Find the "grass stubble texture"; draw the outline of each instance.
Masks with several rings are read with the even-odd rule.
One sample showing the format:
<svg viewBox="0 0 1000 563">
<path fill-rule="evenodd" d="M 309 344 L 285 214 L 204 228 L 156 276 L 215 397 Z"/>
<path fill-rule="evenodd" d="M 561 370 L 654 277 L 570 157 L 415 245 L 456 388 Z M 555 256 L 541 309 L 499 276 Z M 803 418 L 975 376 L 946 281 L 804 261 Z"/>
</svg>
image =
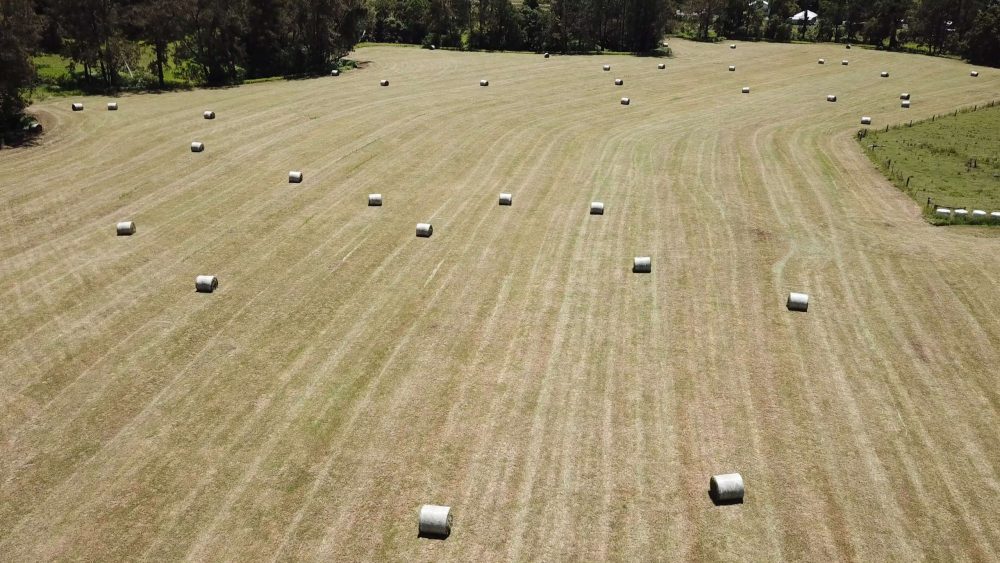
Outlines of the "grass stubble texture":
<svg viewBox="0 0 1000 563">
<path fill-rule="evenodd" d="M 849 51 L 850 66 L 815 64 L 844 58 L 842 45 L 696 44 L 673 39 L 674 56 L 662 72 L 650 58 L 472 53 L 367 46 L 350 55 L 365 67 L 342 76 L 120 98 L 119 112 L 104 111 L 105 97 L 82 97 L 86 111 L 71 112 L 68 99 L 49 99 L 30 108 L 46 128 L 37 145 L 0 152 L 0 551 L 8 560 L 522 560 L 990 560 L 1000 553 L 997 483 L 1000 478 L 1000 316 L 1000 238 L 934 227 L 922 219 L 920 206 L 884 179 L 854 140 L 861 114 L 883 127 L 989 101 L 1000 88 L 999 72 L 983 68 L 975 81 L 957 61 L 862 50 Z M 446 542 L 417 539 L 416 512 L 425 502 L 454 508 L 454 530 Z M 746 503 L 715 508 L 707 494 L 710 475 L 736 471 L 747 483 Z M 810 294 L 809 313 L 789 313 L 784 306 L 789 290 Z M 193 281 L 199 273 L 219 276 L 217 292 L 196 294 Z M 652 274 L 632 274 L 634 256 L 651 256 Z M 136 235 L 115 237 L 115 222 L 136 221 Z M 417 222 L 433 223 L 433 238 L 415 237 Z M 902 91 L 914 92 L 913 109 L 898 108 Z M 383 193 L 383 207 L 367 207 L 368 193 Z M 302 184 L 287 183 L 288 170 L 303 170 Z M 590 201 L 605 202 L 604 215 L 589 215 Z M 514 206 L 497 205 L 500 192 L 513 193 Z"/>
</svg>

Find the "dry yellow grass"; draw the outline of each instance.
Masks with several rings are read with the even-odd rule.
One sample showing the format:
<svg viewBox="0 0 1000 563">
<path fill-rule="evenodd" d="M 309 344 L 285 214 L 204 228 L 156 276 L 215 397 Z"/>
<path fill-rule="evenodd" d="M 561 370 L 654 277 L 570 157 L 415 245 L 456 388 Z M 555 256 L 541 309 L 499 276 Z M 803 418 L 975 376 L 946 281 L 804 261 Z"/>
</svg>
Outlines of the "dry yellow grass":
<svg viewBox="0 0 1000 563">
<path fill-rule="evenodd" d="M 96 560 L 225 559 L 424 560 L 990 560 L 1000 551 L 1000 384 L 1000 240 L 993 231 L 934 228 L 922 221 L 917 205 L 882 178 L 851 140 L 863 113 L 880 126 L 998 97 L 1000 72 L 983 69 L 978 80 L 953 61 L 852 49 L 849 66 L 815 64 L 842 55 L 841 47 L 741 44 L 739 48 L 672 41 L 677 57 L 661 72 L 655 59 L 459 53 L 373 46 L 354 54 L 369 67 L 332 78 L 121 98 L 119 112 L 104 112 L 99 97 L 75 114 L 64 99 L 35 106 L 48 131 L 40 146 L 0 153 L 0 552 L 9 560 L 67 558 Z M 416 538 L 416 510 L 424 502 L 453 506 L 455 533 L 444 542 Z M 710 474 L 741 471 L 748 485 L 745 505 L 714 507 L 706 494 Z M 789 290 L 811 294 L 808 314 L 784 311 Z M 212 295 L 194 293 L 195 274 L 217 274 L 221 289 Z M 633 256 L 652 256 L 653 274 L 631 274 Z M 118 220 L 136 220 L 136 236 L 114 237 Z M 627 86 L 616 88 L 600 65 L 610 61 Z M 420 220 L 435 224 L 432 239 L 413 236 Z M 365 206 L 372 192 L 385 194 L 383 208 Z M 514 193 L 513 207 L 497 206 L 498 192 Z M 606 202 L 604 216 L 587 214 L 593 200 Z M 913 109 L 898 108 L 902 91 L 913 93 Z M 288 170 L 303 170 L 303 184 L 287 184 Z M 192 140 L 205 142 L 205 153 L 190 153 Z"/>
</svg>

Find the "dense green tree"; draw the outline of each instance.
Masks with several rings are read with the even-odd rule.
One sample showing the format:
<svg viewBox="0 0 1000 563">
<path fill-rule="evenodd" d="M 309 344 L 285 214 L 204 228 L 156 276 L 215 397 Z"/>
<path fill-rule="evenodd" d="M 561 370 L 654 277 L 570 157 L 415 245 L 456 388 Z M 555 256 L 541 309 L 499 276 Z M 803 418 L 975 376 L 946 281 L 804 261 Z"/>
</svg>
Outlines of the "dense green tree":
<svg viewBox="0 0 1000 563">
<path fill-rule="evenodd" d="M 142 0 L 131 5 L 127 12 L 126 25 L 130 37 L 151 47 L 153 51 L 153 57 L 148 68 L 156 75 L 159 87 L 164 89 L 165 85 L 164 69 L 169 65 L 169 48 L 172 43 L 181 39 L 185 30 L 184 23 L 184 14 L 185 4 L 180 0 Z"/>
<path fill-rule="evenodd" d="M 773 41 L 788 41 L 791 39 L 792 29 L 790 18 L 800 10 L 796 0 L 770 0 L 769 9 L 769 15 L 765 33 L 765 37 Z"/>
<path fill-rule="evenodd" d="M 31 52 L 37 42 L 40 20 L 36 15 L 30 0 L 0 0 L 0 144 L 13 133 L 21 130 L 24 110 L 26 103 L 23 93 L 26 89 L 31 87 L 34 77 L 34 67 L 31 61 Z"/>
<path fill-rule="evenodd" d="M 221 85 L 238 83 L 244 78 L 245 50 L 244 39 L 247 28 L 247 0 L 195 0 L 187 22 L 188 33 L 178 46 L 176 55 L 183 63 L 187 76 L 195 80 L 210 85 Z"/>
<path fill-rule="evenodd" d="M 1000 1 L 994 0 L 991 4 L 980 12 L 976 21 L 969 33 L 967 45 L 964 54 L 972 63 L 1000 67 Z"/>
</svg>

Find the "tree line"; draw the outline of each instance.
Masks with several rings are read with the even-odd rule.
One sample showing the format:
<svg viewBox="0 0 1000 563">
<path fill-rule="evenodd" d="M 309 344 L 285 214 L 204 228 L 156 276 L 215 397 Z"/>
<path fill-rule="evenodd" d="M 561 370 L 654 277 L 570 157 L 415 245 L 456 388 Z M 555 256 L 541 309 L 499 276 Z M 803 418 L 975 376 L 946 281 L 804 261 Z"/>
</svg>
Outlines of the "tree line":
<svg viewBox="0 0 1000 563">
<path fill-rule="evenodd" d="M 688 0 L 680 23 L 686 23 L 692 37 L 705 40 L 715 37 L 779 41 L 801 40 L 863 43 L 891 50 L 914 48 L 933 54 L 960 55 L 977 64 L 1000 66 L 1000 0 L 802 0 Z M 813 24 L 803 19 L 795 23 L 789 19 L 804 9 L 819 15 Z"/>
<path fill-rule="evenodd" d="M 537 0 L 524 0 L 518 8 L 509 0 L 366 0 L 367 14 L 365 30 L 366 38 L 375 41 L 419 44 L 465 49 L 554 51 L 567 53 L 592 52 L 604 49 L 637 53 L 648 53 L 658 49 L 673 5 L 671 0 L 553 0 L 543 5 Z"/>
</svg>

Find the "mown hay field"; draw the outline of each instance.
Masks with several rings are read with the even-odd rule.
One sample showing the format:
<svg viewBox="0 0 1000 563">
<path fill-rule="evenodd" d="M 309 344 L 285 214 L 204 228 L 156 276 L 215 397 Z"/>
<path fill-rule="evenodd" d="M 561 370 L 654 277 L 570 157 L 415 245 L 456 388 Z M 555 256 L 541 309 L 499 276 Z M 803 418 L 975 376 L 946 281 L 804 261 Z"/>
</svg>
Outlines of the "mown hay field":
<svg viewBox="0 0 1000 563">
<path fill-rule="evenodd" d="M 539 560 L 990 560 L 1000 551 L 1000 384 L 1000 239 L 995 228 L 936 228 L 922 220 L 920 207 L 883 178 L 853 141 L 863 114 L 877 127 L 1000 98 L 1000 72 L 983 68 L 977 79 L 958 61 L 829 46 L 671 43 L 676 56 L 659 72 L 656 59 L 463 53 L 387 47 L 362 48 L 353 55 L 365 68 L 326 78 L 123 98 L 118 112 L 104 111 L 105 98 L 85 98 L 85 112 L 70 112 L 70 100 L 49 100 L 33 108 L 47 130 L 38 146 L 0 152 L 0 553 L 12 560 Z M 456 528 L 446 541 L 417 538 L 417 511 L 423 502 L 452 506 Z M 710 475 L 740 471 L 748 487 L 745 504 L 716 507 L 707 496 Z M 789 290 L 810 294 L 808 313 L 791 313 L 783 307 Z M 199 273 L 219 276 L 217 293 L 195 293 Z M 652 274 L 632 274 L 634 256 L 651 256 Z M 135 236 L 115 237 L 115 222 L 136 221 Z M 432 238 L 415 237 L 416 222 L 433 223 Z M 590 201 L 604 201 L 604 216 L 588 215 Z M 368 193 L 383 193 L 383 207 L 367 207 Z M 304 171 L 302 184 L 288 184 L 289 170 Z M 513 206 L 498 206 L 499 192 L 513 193 Z M 898 107 L 903 91 L 912 93 L 912 109 Z"/>
</svg>

